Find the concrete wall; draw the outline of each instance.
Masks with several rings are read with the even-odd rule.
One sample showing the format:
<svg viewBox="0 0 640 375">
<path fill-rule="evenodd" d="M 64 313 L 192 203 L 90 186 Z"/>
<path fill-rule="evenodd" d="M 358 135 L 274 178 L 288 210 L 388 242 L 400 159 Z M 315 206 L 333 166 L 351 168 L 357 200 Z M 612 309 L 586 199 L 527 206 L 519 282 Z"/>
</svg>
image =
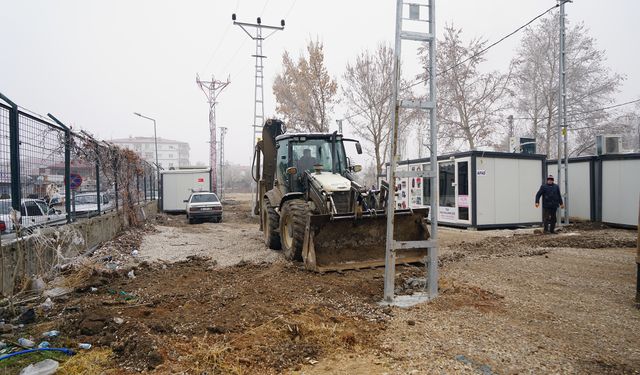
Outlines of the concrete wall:
<svg viewBox="0 0 640 375">
<path fill-rule="evenodd" d="M 124 227 L 123 221 L 114 211 L 100 216 L 81 220 L 71 224 L 55 227 L 40 228 L 35 233 L 19 240 L 4 244 L 0 248 L 0 280 L 2 284 L 1 295 L 6 296 L 12 294 L 14 290 L 20 287 L 23 280 L 28 279 L 35 275 L 43 275 L 50 271 L 53 267 L 98 245 L 115 237 Z M 138 215 L 139 219 L 154 219 L 157 213 L 157 200 L 139 205 L 140 209 L 144 211 L 144 215 L 139 210 Z"/>
</svg>

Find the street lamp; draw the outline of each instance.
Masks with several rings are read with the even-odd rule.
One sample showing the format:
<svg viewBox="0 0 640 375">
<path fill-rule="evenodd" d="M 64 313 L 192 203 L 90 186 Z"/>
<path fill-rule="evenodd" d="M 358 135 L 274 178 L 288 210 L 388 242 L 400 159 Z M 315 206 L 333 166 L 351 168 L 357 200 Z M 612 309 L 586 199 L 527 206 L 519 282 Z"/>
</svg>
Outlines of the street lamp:
<svg viewBox="0 0 640 375">
<path fill-rule="evenodd" d="M 159 169 L 160 171 L 160 166 L 158 156 L 157 134 L 156 125 L 156 120 L 150 117 L 145 116 L 137 112 L 134 112 L 134 115 L 153 121 L 154 127 L 154 133 L 155 153 L 155 162 L 157 170 L 157 174 L 158 182 L 160 179 L 160 174 Z"/>
<path fill-rule="evenodd" d="M 137 112 L 133 112 L 133 114 L 139 117 L 145 118 L 149 120 L 153 121 L 153 140 L 155 144 L 156 148 L 156 169 L 157 181 L 159 184 L 160 180 L 160 164 L 158 161 L 158 134 L 156 130 L 156 120 L 150 117 L 148 117 Z"/>
</svg>

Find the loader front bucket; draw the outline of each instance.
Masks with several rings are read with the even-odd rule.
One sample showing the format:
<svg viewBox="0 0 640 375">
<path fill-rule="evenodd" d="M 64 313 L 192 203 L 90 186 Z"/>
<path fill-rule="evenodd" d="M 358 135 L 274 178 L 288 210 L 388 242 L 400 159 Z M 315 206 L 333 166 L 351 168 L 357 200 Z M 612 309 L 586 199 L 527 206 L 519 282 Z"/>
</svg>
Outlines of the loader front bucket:
<svg viewBox="0 0 640 375">
<path fill-rule="evenodd" d="M 305 232 L 303 248 L 302 252 L 305 268 L 319 272 L 344 270 L 383 266 L 385 262 L 386 216 L 382 210 L 376 215 L 367 214 L 357 218 L 353 215 L 314 215 L 310 216 Z M 428 208 L 408 210 L 396 210 L 394 232 L 394 241 L 413 241 L 428 240 L 429 234 L 426 219 L 428 215 Z M 424 262 L 427 252 L 426 247 L 417 249 L 401 250 L 396 251 L 396 264 Z"/>
</svg>

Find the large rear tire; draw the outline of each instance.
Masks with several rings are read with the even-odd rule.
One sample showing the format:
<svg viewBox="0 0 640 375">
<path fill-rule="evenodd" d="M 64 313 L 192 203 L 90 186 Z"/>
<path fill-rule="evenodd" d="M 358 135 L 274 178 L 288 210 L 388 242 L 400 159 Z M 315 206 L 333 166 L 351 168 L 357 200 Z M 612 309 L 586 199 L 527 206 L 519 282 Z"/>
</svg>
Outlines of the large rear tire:
<svg viewBox="0 0 640 375">
<path fill-rule="evenodd" d="M 294 199 L 289 201 L 285 202 L 281 210 L 280 221 L 280 232 L 282 247 L 285 258 L 289 260 L 302 261 L 302 251 L 306 224 L 310 213 L 309 207 L 305 201 L 298 199 Z"/>
<path fill-rule="evenodd" d="M 269 247 L 270 249 L 277 250 L 281 249 L 281 242 L 279 230 L 279 226 L 280 216 L 271 205 L 269 201 L 265 197 L 262 209 L 262 217 L 264 237 L 265 245 Z"/>
</svg>

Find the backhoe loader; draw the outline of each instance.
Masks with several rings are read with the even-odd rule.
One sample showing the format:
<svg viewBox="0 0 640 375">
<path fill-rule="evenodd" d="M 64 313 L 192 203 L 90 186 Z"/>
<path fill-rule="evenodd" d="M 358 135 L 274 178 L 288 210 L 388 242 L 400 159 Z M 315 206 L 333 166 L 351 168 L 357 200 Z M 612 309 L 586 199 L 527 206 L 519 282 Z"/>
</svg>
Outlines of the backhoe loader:
<svg viewBox="0 0 640 375">
<path fill-rule="evenodd" d="M 348 139 L 337 133 L 286 133 L 283 122 L 275 119 L 269 119 L 263 125 L 262 138 L 256 144 L 254 159 L 254 179 L 257 183 L 254 213 L 260 216 L 260 228 L 264 235 L 265 244 L 272 249 L 281 249 L 288 260 L 304 262 L 305 268 L 319 272 L 384 266 L 386 226 L 386 195 L 390 193 L 387 186 L 378 197 L 371 196 L 368 190 L 356 182 L 355 174 L 362 169 L 360 165 L 353 165 L 345 152 L 345 142 L 354 142 L 358 154 L 362 153 L 360 142 Z M 427 224 L 428 208 L 395 210 L 394 238 L 398 241 L 418 241 L 430 238 Z M 397 263 L 424 262 L 428 249 L 403 250 L 395 255 Z"/>
</svg>

